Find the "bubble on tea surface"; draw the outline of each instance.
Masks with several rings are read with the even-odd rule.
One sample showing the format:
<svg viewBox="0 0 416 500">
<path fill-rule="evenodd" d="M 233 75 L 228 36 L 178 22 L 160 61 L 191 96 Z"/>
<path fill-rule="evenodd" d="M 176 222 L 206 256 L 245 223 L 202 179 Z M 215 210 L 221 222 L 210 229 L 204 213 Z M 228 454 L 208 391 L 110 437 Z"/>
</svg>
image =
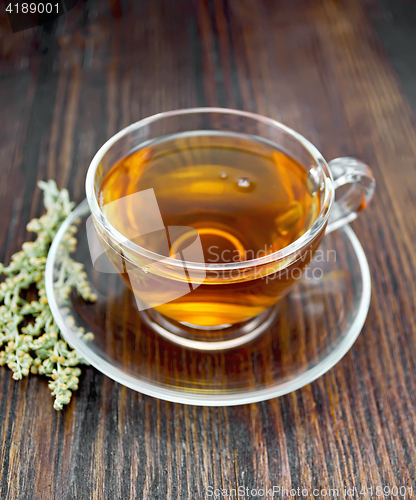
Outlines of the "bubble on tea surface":
<svg viewBox="0 0 416 500">
<path fill-rule="evenodd" d="M 146 267 L 142 267 L 142 271 L 147 274 L 149 272 L 149 268 L 145 266 Z"/>
<path fill-rule="evenodd" d="M 226 179 L 228 177 L 226 173 L 225 172 L 221 172 L 220 177 L 222 179 Z"/>
<path fill-rule="evenodd" d="M 275 227 L 277 231 L 280 236 L 285 236 L 295 229 L 301 220 L 303 215 L 303 208 L 300 202 L 294 201 L 289 205 L 288 209 L 278 215 L 275 219 Z"/>
<path fill-rule="evenodd" d="M 237 180 L 236 185 L 236 187 L 238 191 L 243 192 L 250 192 L 254 190 L 255 186 L 253 182 L 247 177 L 241 177 Z"/>
</svg>

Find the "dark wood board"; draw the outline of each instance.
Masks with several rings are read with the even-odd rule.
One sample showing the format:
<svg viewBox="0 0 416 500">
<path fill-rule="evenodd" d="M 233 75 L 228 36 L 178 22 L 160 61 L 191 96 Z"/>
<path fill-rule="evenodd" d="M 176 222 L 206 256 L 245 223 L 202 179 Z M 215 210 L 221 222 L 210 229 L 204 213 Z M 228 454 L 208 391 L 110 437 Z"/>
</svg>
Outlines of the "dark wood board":
<svg viewBox="0 0 416 500">
<path fill-rule="evenodd" d="M 416 125 L 414 113 L 416 69 L 415 2 L 388 2 L 348 0 L 285 1 L 259 0 L 166 1 L 148 0 L 92 0 L 79 3 L 73 10 L 50 25 L 12 34 L 2 4 L 0 19 L 0 200 L 0 261 L 6 262 L 27 238 L 26 223 L 43 211 L 37 180 L 53 178 L 79 203 L 84 197 L 84 179 L 91 158 L 106 139 L 131 122 L 160 111 L 193 106 L 223 106 L 258 112 L 292 126 L 315 144 L 328 160 L 343 155 L 356 156 L 373 167 L 378 189 L 370 208 L 352 225 L 364 247 L 372 273 L 372 298 L 368 318 L 359 339 L 339 364 L 314 383 L 287 396 L 257 404 L 224 408 L 201 408 L 163 402 L 126 389 L 91 368 L 85 369 L 78 392 L 64 412 L 55 412 L 46 380 L 31 376 L 19 383 L 12 380 L 9 369 L 0 368 L 0 499 L 208 499 L 208 488 L 260 488 L 264 487 L 307 488 L 312 495 L 313 488 L 356 488 L 367 492 L 355 498 L 376 498 L 376 486 L 412 486 L 415 496 L 416 364 Z"/>
</svg>

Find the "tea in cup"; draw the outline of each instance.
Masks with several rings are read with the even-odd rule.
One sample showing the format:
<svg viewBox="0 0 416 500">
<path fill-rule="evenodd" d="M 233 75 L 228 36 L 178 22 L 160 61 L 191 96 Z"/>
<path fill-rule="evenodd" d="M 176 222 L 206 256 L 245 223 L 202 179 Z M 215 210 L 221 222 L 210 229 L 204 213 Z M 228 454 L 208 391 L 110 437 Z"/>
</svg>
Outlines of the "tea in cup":
<svg viewBox="0 0 416 500">
<path fill-rule="evenodd" d="M 173 341 L 201 349 L 221 349 L 239 345 L 260 333 L 270 323 L 279 301 L 299 278 L 313 257 L 325 234 L 355 219 L 358 212 L 367 206 L 374 192 L 375 182 L 370 168 L 353 158 L 339 158 L 327 164 L 315 147 L 298 133 L 273 120 L 247 112 L 215 108 L 194 108 L 163 113 L 141 120 L 118 133 L 101 148 L 91 163 L 86 180 L 87 198 L 92 214 L 91 221 L 101 244 L 100 254 L 104 254 L 134 294 L 143 319 L 155 330 Z M 349 187 L 339 201 L 334 201 L 335 189 L 345 185 Z"/>
</svg>

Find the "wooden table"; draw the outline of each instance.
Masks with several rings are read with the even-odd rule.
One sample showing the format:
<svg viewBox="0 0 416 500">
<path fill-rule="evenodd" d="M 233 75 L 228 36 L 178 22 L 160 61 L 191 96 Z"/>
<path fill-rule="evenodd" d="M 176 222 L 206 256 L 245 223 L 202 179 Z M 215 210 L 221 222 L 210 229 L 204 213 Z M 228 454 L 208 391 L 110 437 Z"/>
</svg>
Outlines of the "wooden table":
<svg viewBox="0 0 416 500">
<path fill-rule="evenodd" d="M 19 383 L 12 380 L 9 369 L 0 369 L 1 499 L 191 499 L 208 498 L 208 488 L 307 488 L 311 499 L 313 489 L 340 489 L 356 487 L 364 492 L 354 498 L 376 498 L 376 486 L 412 486 L 415 493 L 416 283 L 416 122 L 410 103 L 416 104 L 414 55 L 416 51 L 414 2 L 358 1 L 295 1 L 247 0 L 178 1 L 94 0 L 81 4 L 51 25 L 12 34 L 3 13 L 0 24 L 1 82 L 0 159 L 1 179 L 0 260 L 6 262 L 27 238 L 26 223 L 43 210 L 36 180 L 53 178 L 79 202 L 84 198 L 84 180 L 91 157 L 107 138 L 128 124 L 156 112 L 190 106 L 222 106 L 255 111 L 278 120 L 301 132 L 329 158 L 346 155 L 356 156 L 372 166 L 377 180 L 377 194 L 368 211 L 352 224 L 367 254 L 372 274 L 373 291 L 368 319 L 355 345 L 336 367 L 312 384 L 292 394 L 263 403 L 227 408 L 201 408 L 163 402 L 126 389 L 91 368 L 87 368 L 69 408 L 55 412 L 46 380 L 31 376 Z"/>
</svg>

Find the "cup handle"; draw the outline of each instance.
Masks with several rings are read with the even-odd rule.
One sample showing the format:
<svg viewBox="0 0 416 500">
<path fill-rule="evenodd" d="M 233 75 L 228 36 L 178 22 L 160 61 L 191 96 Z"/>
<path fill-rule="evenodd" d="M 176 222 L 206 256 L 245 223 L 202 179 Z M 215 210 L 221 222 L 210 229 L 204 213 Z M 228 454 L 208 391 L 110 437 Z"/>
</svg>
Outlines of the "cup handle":
<svg viewBox="0 0 416 500">
<path fill-rule="evenodd" d="M 330 161 L 329 165 L 333 178 L 335 190 L 344 185 L 350 185 L 346 192 L 338 200 L 334 202 L 326 230 L 326 234 L 331 232 L 356 219 L 359 212 L 367 207 L 371 200 L 375 189 L 375 178 L 370 168 L 365 164 L 355 158 L 345 157 L 341 157 Z"/>
</svg>

